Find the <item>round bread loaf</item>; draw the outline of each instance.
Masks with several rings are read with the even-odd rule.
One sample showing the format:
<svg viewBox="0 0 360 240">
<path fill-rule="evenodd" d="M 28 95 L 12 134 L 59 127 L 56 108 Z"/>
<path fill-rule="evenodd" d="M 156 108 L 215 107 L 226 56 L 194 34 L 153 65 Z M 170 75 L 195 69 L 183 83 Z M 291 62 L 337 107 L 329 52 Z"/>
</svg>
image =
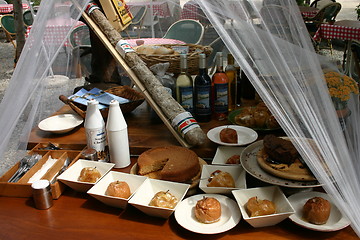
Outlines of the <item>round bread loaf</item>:
<svg viewBox="0 0 360 240">
<path fill-rule="evenodd" d="M 168 146 L 164 147 L 159 147 L 148 150 L 142 153 L 139 157 L 137 162 L 138 166 L 138 174 L 141 175 L 147 176 L 151 178 L 159 179 L 178 182 L 184 182 L 190 180 L 198 174 L 200 170 L 200 166 L 199 159 L 195 152 L 183 147 L 175 146 Z"/>
</svg>

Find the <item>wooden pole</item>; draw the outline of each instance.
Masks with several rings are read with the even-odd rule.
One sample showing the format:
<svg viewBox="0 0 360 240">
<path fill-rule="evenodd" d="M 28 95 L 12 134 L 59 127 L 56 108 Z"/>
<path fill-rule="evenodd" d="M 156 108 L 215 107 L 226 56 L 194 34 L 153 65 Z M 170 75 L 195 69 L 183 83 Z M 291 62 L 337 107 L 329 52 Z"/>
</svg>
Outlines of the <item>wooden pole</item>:
<svg viewBox="0 0 360 240">
<path fill-rule="evenodd" d="M 135 75 L 132 79 L 136 85 L 143 85 L 149 94 L 148 98 L 154 101 L 154 106 L 155 104 L 162 110 L 158 114 L 171 131 L 174 130 L 171 126 L 172 122 L 177 119 L 185 114 L 186 116 L 186 112 L 184 109 L 167 91 L 142 60 L 136 53 L 135 51 L 128 51 L 123 56 L 125 62 Z M 95 22 L 112 46 L 114 48 L 119 49 L 119 43 L 122 39 L 120 35 L 109 22 L 103 13 L 98 9 L 96 8 L 89 11 L 90 18 Z M 188 145 L 185 147 L 200 145 L 204 143 L 206 138 L 205 134 L 193 118 L 192 118 L 184 125 L 192 123 L 192 128 L 183 134 L 185 139 L 188 144 L 184 144 L 181 140 L 182 145 Z M 83 14 L 86 21 L 87 12 Z M 179 140 L 179 134 L 179 130 L 176 135 L 178 135 L 177 139 Z M 118 55 L 115 57 L 121 62 Z M 123 70 L 127 71 L 126 66 Z M 140 80 L 141 84 L 137 81 Z M 166 116 L 160 116 L 164 114 Z"/>
</svg>

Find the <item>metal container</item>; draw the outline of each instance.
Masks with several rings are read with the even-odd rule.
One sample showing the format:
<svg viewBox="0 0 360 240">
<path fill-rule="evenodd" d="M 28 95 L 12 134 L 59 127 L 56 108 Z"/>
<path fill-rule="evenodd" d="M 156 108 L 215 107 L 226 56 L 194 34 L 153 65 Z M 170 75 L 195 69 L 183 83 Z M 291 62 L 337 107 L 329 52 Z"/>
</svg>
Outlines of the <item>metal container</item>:
<svg viewBox="0 0 360 240">
<path fill-rule="evenodd" d="M 51 186 L 49 181 L 47 180 L 39 180 L 31 184 L 32 189 L 34 202 L 37 209 L 44 210 L 50 208 L 53 204 L 53 200 L 51 192 Z"/>
</svg>

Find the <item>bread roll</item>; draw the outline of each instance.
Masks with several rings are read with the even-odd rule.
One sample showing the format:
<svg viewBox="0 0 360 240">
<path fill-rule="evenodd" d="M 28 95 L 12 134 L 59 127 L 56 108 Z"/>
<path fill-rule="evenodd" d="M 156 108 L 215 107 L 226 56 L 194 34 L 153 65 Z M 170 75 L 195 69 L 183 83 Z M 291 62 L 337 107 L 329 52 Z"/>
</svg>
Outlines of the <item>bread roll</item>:
<svg viewBox="0 0 360 240">
<path fill-rule="evenodd" d="M 97 167 L 86 167 L 82 169 L 80 175 L 78 179 L 78 181 L 84 182 L 95 183 L 100 177 L 101 179 L 101 173 L 95 168 Z"/>
<path fill-rule="evenodd" d="M 153 48 L 153 46 L 146 45 L 142 45 L 140 46 L 135 49 L 138 54 L 142 54 L 149 55 L 155 54 L 155 48 Z"/>
<path fill-rule="evenodd" d="M 157 54 L 162 55 L 166 55 L 173 54 L 174 52 L 174 50 L 170 48 L 163 47 L 159 47 L 157 48 L 156 48 L 154 53 Z"/>
<path fill-rule="evenodd" d="M 131 192 L 129 186 L 126 182 L 122 181 L 114 181 L 116 182 L 111 182 L 108 187 L 105 194 L 109 196 L 117 197 L 127 199 L 131 196 Z"/>
<path fill-rule="evenodd" d="M 198 201 L 194 209 L 195 216 L 196 218 L 199 222 L 208 224 L 216 222 L 220 220 L 221 214 L 221 205 L 219 201 L 217 199 L 209 197 L 204 197 L 204 198 Z"/>
<path fill-rule="evenodd" d="M 314 224 L 319 225 L 325 224 L 327 222 L 330 215 L 331 209 L 331 205 L 329 201 L 320 197 L 315 197 L 310 199 L 305 203 L 305 204 L 303 208 L 303 218 L 307 221 Z"/>
</svg>

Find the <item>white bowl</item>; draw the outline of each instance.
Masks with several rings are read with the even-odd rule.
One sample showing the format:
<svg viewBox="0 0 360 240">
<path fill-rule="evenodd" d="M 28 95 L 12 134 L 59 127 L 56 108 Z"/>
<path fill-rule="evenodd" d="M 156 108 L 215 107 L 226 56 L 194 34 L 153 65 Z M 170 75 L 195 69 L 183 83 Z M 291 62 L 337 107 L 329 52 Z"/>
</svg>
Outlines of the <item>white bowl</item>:
<svg viewBox="0 0 360 240">
<path fill-rule="evenodd" d="M 38 125 L 39 129 L 50 132 L 58 134 L 61 134 L 69 132 L 81 124 L 82 124 L 83 120 L 80 116 L 73 114 L 62 114 L 60 115 L 56 115 L 45 119 L 41 121 Z"/>
<path fill-rule="evenodd" d="M 235 165 L 233 164 L 227 164 L 226 162 L 231 156 L 235 155 L 239 155 L 241 156 L 242 151 L 246 148 L 244 147 L 235 147 L 223 146 L 219 146 L 217 149 L 217 150 L 213 159 L 212 164 L 221 165 Z"/>
<path fill-rule="evenodd" d="M 114 207 L 121 208 L 125 208 L 128 202 L 128 201 L 141 185 L 147 178 L 143 176 L 134 175 L 126 173 L 111 171 L 107 174 L 90 189 L 87 193 L 105 204 Z M 117 181 L 122 181 L 126 182 L 129 186 L 131 195 L 128 199 L 110 196 L 105 194 L 108 187 L 110 183 L 114 182 Z"/>
<path fill-rule="evenodd" d="M 268 187 L 263 187 L 247 189 L 237 190 L 232 191 L 233 194 L 240 208 L 243 218 L 252 226 L 256 228 L 276 225 L 291 215 L 295 213 L 295 211 L 292 206 L 279 187 L 275 186 L 270 186 Z M 247 201 L 251 198 L 256 196 L 262 200 L 266 199 L 271 201 L 275 204 L 276 208 L 276 213 L 268 215 L 253 217 L 249 217 L 249 216 L 245 208 Z"/>
<path fill-rule="evenodd" d="M 128 203 L 134 206 L 141 211 L 148 215 L 158 217 L 164 218 L 168 218 L 175 210 L 178 205 L 182 200 L 187 192 L 190 186 L 189 184 L 178 183 L 174 182 L 153 179 L 148 178 L 144 182 L 138 189 L 134 195 L 130 199 Z M 150 201 L 158 191 L 168 191 L 177 198 L 178 202 L 173 209 L 151 206 L 149 206 Z"/>
<path fill-rule="evenodd" d="M 102 162 L 94 161 L 80 159 L 77 161 L 66 170 L 60 175 L 59 175 L 57 179 L 73 189 L 80 192 L 87 192 L 90 188 L 96 184 L 96 181 L 95 183 L 91 183 L 78 181 L 78 177 L 79 177 L 82 169 L 86 167 L 96 167 L 99 171 L 102 177 L 101 178 L 97 180 L 97 182 L 103 177 L 113 168 L 115 164 Z"/>
<path fill-rule="evenodd" d="M 205 192 L 205 193 L 230 194 L 233 190 L 240 189 L 245 189 L 246 187 L 246 173 L 244 169 L 243 169 L 241 165 L 230 165 L 226 166 L 218 165 L 205 165 L 202 167 L 202 171 L 200 179 L 199 188 Z M 217 170 L 219 170 L 224 172 L 228 172 L 233 178 L 235 183 L 235 187 L 233 188 L 221 187 L 208 187 L 207 184 L 209 183 L 208 179 L 212 173 Z"/>
</svg>

